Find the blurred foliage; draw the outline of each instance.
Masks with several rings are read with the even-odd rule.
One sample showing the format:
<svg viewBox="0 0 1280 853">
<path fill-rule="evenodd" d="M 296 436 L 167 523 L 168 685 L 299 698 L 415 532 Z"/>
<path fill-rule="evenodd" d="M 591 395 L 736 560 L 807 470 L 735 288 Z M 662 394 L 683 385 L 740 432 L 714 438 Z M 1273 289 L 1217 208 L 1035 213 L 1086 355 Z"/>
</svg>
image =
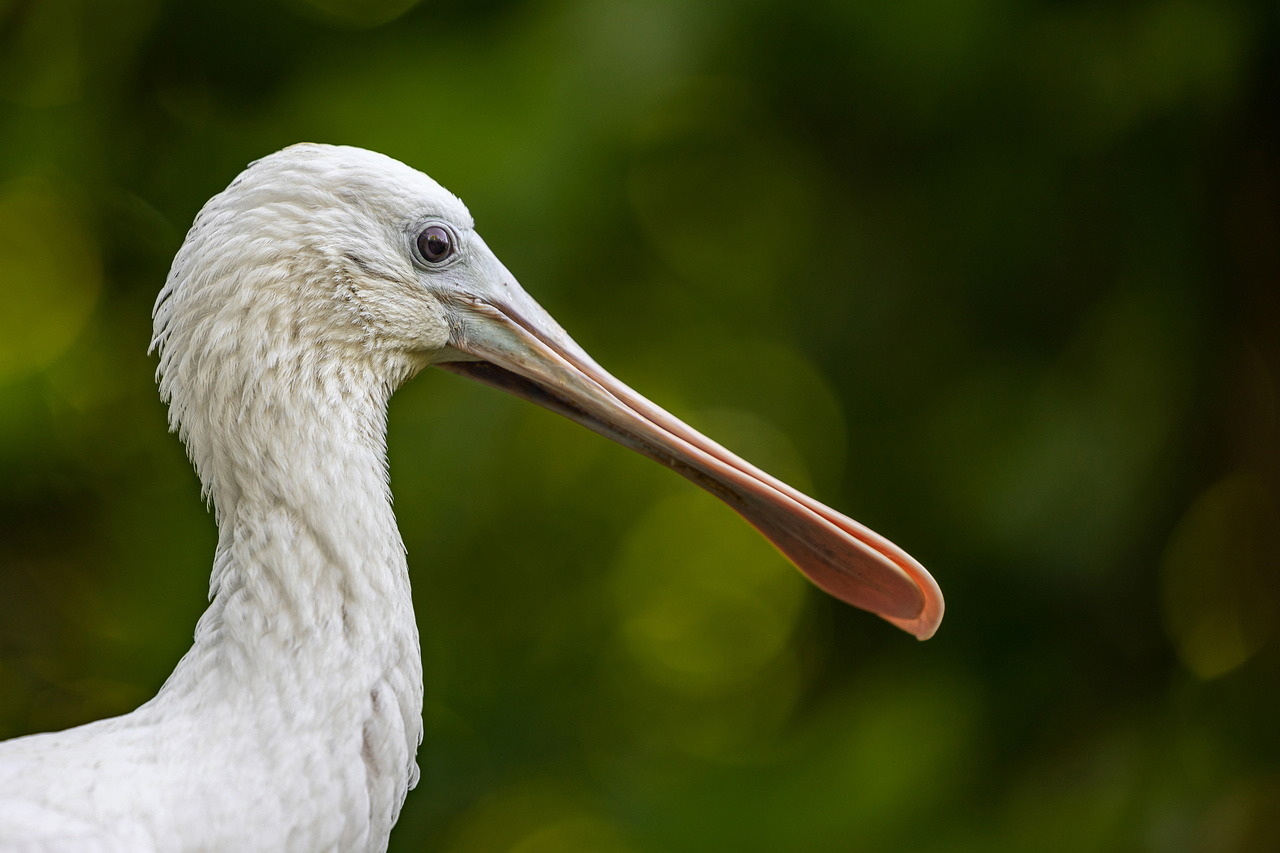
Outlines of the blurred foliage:
<svg viewBox="0 0 1280 853">
<path fill-rule="evenodd" d="M 812 590 L 736 517 L 667 471 L 525 403 L 429 370 L 392 402 L 390 444 L 393 484 L 418 598 L 428 694 L 421 778 L 392 837 L 392 850 L 488 851 L 1266 851 L 1280 849 L 1280 518 L 1280 41 L 1280 6 L 1242 0 L 1027 1 L 667 0 L 165 2 L 161 0 L 0 0 L 0 737 L 56 728 L 127 711 L 152 694 L 185 649 L 204 602 L 215 533 L 177 439 L 167 434 L 147 350 L 150 305 L 194 212 L 252 159 L 302 139 L 369 146 L 425 170 L 467 200 L 489 244 L 578 339 L 618 376 L 728 445 L 895 539 L 933 569 L 949 600 L 942 631 L 926 645 Z"/>
</svg>

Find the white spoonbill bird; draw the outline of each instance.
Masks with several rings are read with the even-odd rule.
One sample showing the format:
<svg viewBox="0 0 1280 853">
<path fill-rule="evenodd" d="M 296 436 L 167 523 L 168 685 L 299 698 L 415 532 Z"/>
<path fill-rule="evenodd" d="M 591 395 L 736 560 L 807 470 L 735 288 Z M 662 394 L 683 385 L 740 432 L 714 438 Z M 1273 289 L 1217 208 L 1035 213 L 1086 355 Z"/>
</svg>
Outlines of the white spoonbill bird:
<svg viewBox="0 0 1280 853">
<path fill-rule="evenodd" d="M 354 148 L 301 143 L 257 161 L 203 207 L 186 237 L 153 310 L 160 392 L 214 508 L 220 533 L 211 575 L 211 604 L 197 624 L 194 643 L 155 698 L 125 716 L 0 743 L 0 851 L 127 851 L 131 853 L 383 851 L 407 792 L 419 777 L 414 755 L 422 737 L 422 669 L 404 548 L 392 511 L 386 467 L 386 409 L 389 396 L 415 373 L 432 364 L 525 397 L 674 469 L 726 502 L 779 547 L 818 587 L 923 639 L 933 634 L 943 614 L 943 599 L 928 572 L 891 542 L 758 470 L 638 395 L 599 367 L 522 288 L 478 235 L 466 206 L 428 176 L 386 156 Z"/>
</svg>

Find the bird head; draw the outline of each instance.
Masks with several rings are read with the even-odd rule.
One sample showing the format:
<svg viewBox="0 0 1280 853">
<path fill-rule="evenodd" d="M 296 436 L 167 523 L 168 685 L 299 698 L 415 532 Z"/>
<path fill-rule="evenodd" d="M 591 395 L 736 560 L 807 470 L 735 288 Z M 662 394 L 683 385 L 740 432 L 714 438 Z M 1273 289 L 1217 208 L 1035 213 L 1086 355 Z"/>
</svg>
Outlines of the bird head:
<svg viewBox="0 0 1280 853">
<path fill-rule="evenodd" d="M 386 156 L 355 148 L 302 144 L 256 161 L 198 214 L 156 304 L 154 346 L 160 350 L 161 394 L 170 400 L 172 422 L 192 447 L 194 433 L 210 428 L 209 418 L 226 417 L 226 402 L 255 399 L 269 374 L 276 388 L 318 383 L 330 388 L 377 386 L 388 394 L 420 369 L 433 364 L 528 399 L 666 465 L 720 498 L 757 528 L 818 586 L 848 603 L 873 612 L 923 640 L 933 634 L 943 614 L 943 598 L 929 573 L 893 543 L 759 470 L 650 402 L 607 373 L 530 297 L 480 237 L 465 204 L 426 175 Z M 208 396 L 218 388 L 224 404 L 212 405 Z"/>
</svg>

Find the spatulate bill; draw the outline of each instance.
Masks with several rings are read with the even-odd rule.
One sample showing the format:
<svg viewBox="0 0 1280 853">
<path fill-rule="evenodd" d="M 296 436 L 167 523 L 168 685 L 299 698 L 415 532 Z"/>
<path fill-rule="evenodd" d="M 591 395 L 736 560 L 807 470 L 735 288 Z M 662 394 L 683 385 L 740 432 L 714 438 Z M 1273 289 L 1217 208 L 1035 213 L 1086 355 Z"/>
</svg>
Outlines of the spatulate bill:
<svg viewBox="0 0 1280 853">
<path fill-rule="evenodd" d="M 769 476 L 630 389 L 601 368 L 546 315 L 528 297 L 518 313 L 513 307 L 470 298 L 461 314 L 453 346 L 473 360 L 441 362 L 439 366 L 532 401 L 671 468 L 724 501 L 761 532 L 820 588 L 848 603 L 876 614 L 923 640 L 934 634 L 943 612 L 942 595 L 928 572 L 893 544 L 858 523 Z"/>
</svg>

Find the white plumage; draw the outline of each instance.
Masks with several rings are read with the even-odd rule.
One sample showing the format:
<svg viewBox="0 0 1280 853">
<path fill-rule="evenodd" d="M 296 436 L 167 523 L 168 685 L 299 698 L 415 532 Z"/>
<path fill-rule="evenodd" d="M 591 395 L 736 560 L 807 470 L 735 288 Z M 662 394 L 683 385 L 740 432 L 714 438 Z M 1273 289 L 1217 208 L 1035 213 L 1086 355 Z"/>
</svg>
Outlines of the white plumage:
<svg viewBox="0 0 1280 853">
<path fill-rule="evenodd" d="M 422 736 L 422 672 L 404 549 L 390 505 L 385 457 L 386 402 L 397 386 L 432 363 L 532 399 L 677 470 L 722 498 L 754 524 L 821 587 L 925 639 L 942 617 L 942 599 L 928 573 L 891 543 L 753 468 L 644 400 L 599 368 L 521 288 L 478 236 L 465 205 L 427 176 L 383 155 L 351 148 L 299 144 L 255 162 L 201 210 L 177 256 L 154 313 L 161 393 L 215 509 L 219 533 L 210 586 L 211 604 L 197 626 L 194 644 L 155 698 L 132 713 L 58 733 L 32 735 L 0 744 L 0 851 L 273 851 L 381 851 L 417 773 L 414 757 Z"/>
</svg>

